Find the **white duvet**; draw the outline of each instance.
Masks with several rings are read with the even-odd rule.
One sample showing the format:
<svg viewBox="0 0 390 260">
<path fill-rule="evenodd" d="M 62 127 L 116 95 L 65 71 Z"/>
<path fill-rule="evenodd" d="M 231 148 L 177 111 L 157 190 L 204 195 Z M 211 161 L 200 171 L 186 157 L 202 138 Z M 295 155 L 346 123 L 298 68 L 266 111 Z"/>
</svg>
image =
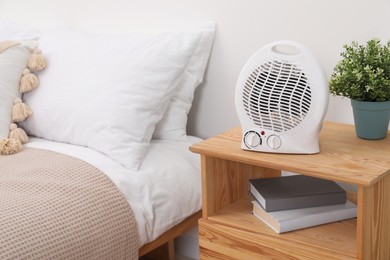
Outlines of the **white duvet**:
<svg viewBox="0 0 390 260">
<path fill-rule="evenodd" d="M 201 208 L 201 189 L 200 160 L 199 155 L 191 153 L 188 148 L 191 144 L 201 141 L 195 137 L 190 137 L 188 142 L 182 141 L 152 140 L 142 165 L 138 171 L 130 170 L 101 153 L 89 148 L 46 140 L 38 138 L 33 138 L 24 146 L 34 148 L 45 149 L 69 155 L 83 160 L 95 166 L 107 175 L 117 186 L 132 207 L 137 222 L 140 241 L 140 246 L 151 241 Z"/>
</svg>

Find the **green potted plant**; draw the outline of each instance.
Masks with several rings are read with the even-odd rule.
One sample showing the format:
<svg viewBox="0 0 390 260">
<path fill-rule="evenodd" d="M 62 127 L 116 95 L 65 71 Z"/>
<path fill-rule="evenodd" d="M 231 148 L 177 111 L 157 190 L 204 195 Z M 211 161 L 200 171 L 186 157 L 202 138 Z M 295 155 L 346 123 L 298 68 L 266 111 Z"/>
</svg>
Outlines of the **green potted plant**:
<svg viewBox="0 0 390 260">
<path fill-rule="evenodd" d="M 386 44 L 381 44 L 379 39 L 374 38 L 368 41 L 365 45 L 361 45 L 354 41 L 349 45 L 344 45 L 344 51 L 340 54 L 342 58 L 335 67 L 329 83 L 330 91 L 333 95 L 343 96 L 351 99 L 351 106 L 352 104 L 356 131 L 357 136 L 364 139 L 381 139 L 386 137 L 390 116 L 390 41 Z"/>
</svg>

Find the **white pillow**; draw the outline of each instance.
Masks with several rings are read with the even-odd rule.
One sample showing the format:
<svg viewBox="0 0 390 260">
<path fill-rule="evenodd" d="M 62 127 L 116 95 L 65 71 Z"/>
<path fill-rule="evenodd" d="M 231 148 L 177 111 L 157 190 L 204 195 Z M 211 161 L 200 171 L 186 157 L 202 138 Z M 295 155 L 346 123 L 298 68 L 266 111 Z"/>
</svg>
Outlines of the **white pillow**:
<svg viewBox="0 0 390 260">
<path fill-rule="evenodd" d="M 186 133 L 187 117 L 191 107 L 196 87 L 199 86 L 202 81 L 205 70 L 210 54 L 215 32 L 215 25 L 213 22 L 202 27 L 199 32 L 201 35 L 200 41 L 194 54 L 187 65 L 183 74 L 180 78 L 176 87 L 175 92 L 171 99 L 170 103 L 163 117 L 156 127 L 153 138 L 157 139 L 174 140 L 188 140 Z"/>
<path fill-rule="evenodd" d="M 20 24 L 19 23 L 8 20 L 0 20 L 0 41 L 9 40 L 24 40 L 35 39 L 39 38 L 40 32 L 37 30 L 28 26 Z"/>
<path fill-rule="evenodd" d="M 28 93 L 24 98 L 34 112 L 33 116 L 24 124 L 24 128 L 29 134 L 47 139 L 90 147 L 103 153 L 127 167 L 136 170 L 140 166 L 156 125 L 161 118 L 173 93 L 175 85 L 189 61 L 196 51 L 201 37 L 201 33 L 185 32 L 150 34 L 134 34 L 120 35 L 92 34 L 66 30 L 58 30 L 41 34 L 40 48 L 48 60 L 48 67 L 40 76 L 40 87 L 32 93 Z"/>
</svg>

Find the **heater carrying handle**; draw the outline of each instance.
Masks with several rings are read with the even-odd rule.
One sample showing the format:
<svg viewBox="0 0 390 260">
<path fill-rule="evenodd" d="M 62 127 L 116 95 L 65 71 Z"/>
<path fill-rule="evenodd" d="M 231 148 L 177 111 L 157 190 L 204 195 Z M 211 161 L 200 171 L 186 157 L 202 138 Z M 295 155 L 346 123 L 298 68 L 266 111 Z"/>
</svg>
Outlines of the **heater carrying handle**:
<svg viewBox="0 0 390 260">
<path fill-rule="evenodd" d="M 270 44 L 269 49 L 272 53 L 278 55 L 278 56 L 289 57 L 294 57 L 296 58 L 306 53 L 306 48 L 302 45 L 296 42 L 288 40 L 284 40 L 282 41 L 277 41 Z"/>
</svg>

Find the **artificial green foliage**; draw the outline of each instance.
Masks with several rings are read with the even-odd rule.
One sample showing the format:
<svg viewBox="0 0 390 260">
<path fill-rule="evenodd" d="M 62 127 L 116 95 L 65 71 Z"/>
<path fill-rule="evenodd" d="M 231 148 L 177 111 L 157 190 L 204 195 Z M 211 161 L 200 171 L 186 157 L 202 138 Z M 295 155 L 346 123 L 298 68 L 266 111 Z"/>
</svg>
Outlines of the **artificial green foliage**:
<svg viewBox="0 0 390 260">
<path fill-rule="evenodd" d="M 386 44 L 381 44 L 380 40 L 376 39 L 371 39 L 364 45 L 359 45 L 357 42 L 353 41 L 351 45 L 345 45 L 343 46 L 345 50 L 340 54 L 342 58 L 335 67 L 329 83 L 330 87 L 330 93 L 335 95 L 344 96 L 353 99 L 363 101 L 390 101 L 390 41 Z"/>
</svg>

